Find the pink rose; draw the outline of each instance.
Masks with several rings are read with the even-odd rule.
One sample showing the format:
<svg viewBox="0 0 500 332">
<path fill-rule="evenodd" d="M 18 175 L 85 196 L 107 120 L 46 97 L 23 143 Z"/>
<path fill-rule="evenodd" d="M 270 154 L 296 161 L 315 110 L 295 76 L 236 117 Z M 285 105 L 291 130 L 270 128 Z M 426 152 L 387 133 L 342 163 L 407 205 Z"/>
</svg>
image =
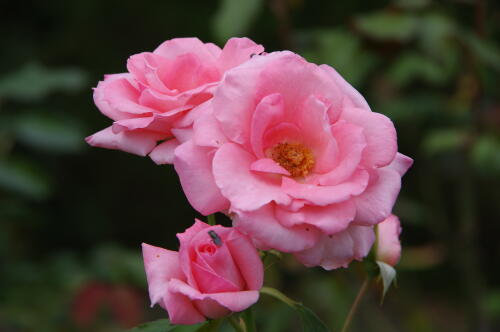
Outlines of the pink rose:
<svg viewBox="0 0 500 332">
<path fill-rule="evenodd" d="M 92 146 L 121 150 L 142 156 L 149 155 L 157 164 L 172 163 L 173 151 L 178 144 L 189 137 L 193 119 L 203 110 L 195 110 L 197 106 L 210 99 L 214 89 L 222 77 L 225 71 L 248 60 L 251 55 L 263 52 L 263 47 L 246 38 L 231 38 L 222 50 L 216 45 L 209 43 L 204 44 L 196 38 L 179 38 L 166 41 L 152 52 L 145 52 L 131 56 L 127 63 L 128 73 L 106 75 L 94 90 L 94 101 L 100 111 L 114 121 L 112 126 L 90 136 L 85 140 Z M 157 146 L 158 141 L 164 141 Z"/>
<path fill-rule="evenodd" d="M 142 244 L 144 262 L 152 305 L 157 303 L 168 311 L 170 321 L 175 324 L 193 324 L 201 322 L 208 318 L 216 319 L 234 312 L 242 311 L 255 303 L 258 299 L 260 289 L 263 283 L 263 266 L 256 249 L 248 237 L 242 234 L 237 229 L 218 226 L 210 226 L 196 219 L 194 225 L 181 234 L 177 235 L 180 242 L 179 252 L 163 249 L 146 244 Z"/>
<path fill-rule="evenodd" d="M 399 239 L 401 233 L 401 229 L 400 222 L 397 216 L 391 215 L 386 219 L 377 225 L 377 236 L 376 257 L 378 261 L 381 261 L 392 266 L 394 266 L 399 262 L 401 254 L 401 245 Z"/>
<path fill-rule="evenodd" d="M 306 264 L 332 268 L 345 265 L 354 258 L 361 259 L 368 251 L 374 237 L 371 227 L 385 219 L 390 213 L 400 190 L 401 177 L 412 164 L 411 159 L 397 152 L 396 132 L 392 122 L 386 116 L 371 111 L 365 99 L 332 68 L 326 65 L 319 66 L 309 63 L 296 54 L 285 51 L 258 56 L 227 72 L 211 99 L 206 105 L 207 111 L 195 120 L 193 137 L 176 149 L 174 163 L 187 197 L 193 207 L 203 214 L 224 211 L 232 216 L 235 226 L 250 236 L 260 248 L 294 253 Z M 335 242 L 329 238 L 342 238 Z"/>
</svg>

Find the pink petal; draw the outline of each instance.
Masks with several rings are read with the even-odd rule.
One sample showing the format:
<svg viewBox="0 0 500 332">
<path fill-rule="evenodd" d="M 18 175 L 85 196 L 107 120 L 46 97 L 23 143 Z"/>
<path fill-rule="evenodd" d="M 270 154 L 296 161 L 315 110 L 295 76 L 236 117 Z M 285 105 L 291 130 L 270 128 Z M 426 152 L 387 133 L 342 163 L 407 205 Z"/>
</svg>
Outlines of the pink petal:
<svg viewBox="0 0 500 332">
<path fill-rule="evenodd" d="M 148 107 L 143 106 L 139 101 L 140 91 L 130 83 L 131 78 L 130 74 L 118 74 L 116 75 L 107 75 L 103 81 L 99 82 L 97 87 L 94 90 L 94 101 L 96 105 L 103 114 L 114 120 L 120 120 L 135 117 L 139 114 L 148 115 L 155 111 Z"/>
<path fill-rule="evenodd" d="M 179 146 L 175 151 L 174 166 L 179 176 L 182 187 L 187 198 L 190 203 L 196 210 L 205 215 L 225 210 L 229 208 L 229 202 L 221 195 L 220 191 L 215 182 L 212 172 L 212 153 L 213 149 L 194 145 L 191 140 Z"/>
<path fill-rule="evenodd" d="M 173 164 L 174 158 L 174 154 L 175 150 L 179 145 L 179 141 L 175 139 L 171 139 L 164 142 L 155 147 L 150 153 L 149 156 L 157 165 L 166 164 Z"/>
<path fill-rule="evenodd" d="M 378 261 L 384 262 L 394 267 L 399 261 L 401 254 L 401 244 L 399 238 L 402 228 L 401 230 L 400 222 L 397 216 L 391 215 L 386 219 L 377 225 L 377 241 L 376 256 Z"/>
<path fill-rule="evenodd" d="M 391 168 L 393 169 L 401 175 L 399 176 L 403 176 L 412 165 L 414 160 L 400 153 L 397 153 L 395 158 L 391 164 Z"/>
<path fill-rule="evenodd" d="M 324 64 L 319 66 L 324 72 L 328 74 L 335 83 L 339 89 L 339 95 L 345 96 L 344 105 L 351 107 L 362 108 L 366 110 L 370 110 L 370 108 L 364 97 L 355 89 L 340 75 L 339 75 L 335 69 L 327 65 Z"/>
<path fill-rule="evenodd" d="M 155 146 L 157 141 L 163 138 L 164 135 L 158 133 L 146 131 L 123 131 L 116 134 L 112 132 L 112 127 L 108 127 L 90 136 L 85 139 L 88 144 L 95 147 L 120 150 L 141 156 L 145 156 L 152 151 Z"/>
<path fill-rule="evenodd" d="M 201 293 L 184 282 L 173 278 L 169 284 L 169 289 L 171 292 L 183 294 L 192 300 L 199 300 L 210 299 L 234 312 L 238 312 L 244 310 L 257 302 L 259 296 L 259 292 L 255 290 L 232 292 L 205 294 Z"/>
<path fill-rule="evenodd" d="M 231 236 L 225 241 L 237 266 L 244 280 L 245 280 L 247 289 L 252 290 L 260 290 L 263 285 L 263 278 L 264 276 L 263 265 L 259 255 L 255 247 L 247 236 L 243 235 L 236 230 L 233 230 Z"/>
<path fill-rule="evenodd" d="M 163 297 L 167 296 L 168 282 L 171 278 L 183 279 L 184 276 L 180 268 L 178 254 L 177 252 L 168 250 L 143 243 L 142 246 L 143 257 L 146 274 L 148 282 L 149 291 L 151 302 L 151 306 L 161 301 Z"/>
<path fill-rule="evenodd" d="M 270 249 L 275 249 L 285 252 L 293 252 L 300 251 L 313 246 L 316 242 L 320 234 L 314 227 L 306 225 L 299 225 L 291 227 L 287 227 L 281 224 L 275 216 L 273 205 L 267 205 L 257 210 L 249 212 L 240 211 L 236 212 L 233 218 L 233 222 L 235 227 L 240 230 L 258 243 L 258 247 L 265 250 Z"/>
<path fill-rule="evenodd" d="M 340 121 L 332 126 L 332 133 L 337 142 L 339 153 L 338 151 L 337 165 L 329 172 L 319 176 L 319 184 L 324 185 L 335 185 L 341 183 L 346 180 L 352 175 L 359 165 L 361 160 L 363 150 L 366 146 L 366 142 L 364 137 L 362 128 L 345 122 L 346 121 Z"/>
<path fill-rule="evenodd" d="M 167 310 L 169 315 L 169 319 L 172 324 L 176 324 L 189 325 L 200 323 L 206 320 L 205 316 L 203 316 L 193 304 L 191 300 L 186 296 L 180 293 L 168 291 L 168 295 L 164 298 L 162 306 Z"/>
<path fill-rule="evenodd" d="M 356 213 L 355 204 L 350 200 L 326 206 L 306 206 L 298 212 L 294 212 L 278 208 L 276 210 L 276 216 L 284 226 L 290 227 L 301 224 L 308 224 L 317 228 L 326 234 L 334 234 L 342 231 L 347 228 L 354 219 Z"/>
<path fill-rule="evenodd" d="M 380 167 L 388 165 L 395 157 L 397 150 L 397 146 L 396 131 L 391 120 L 385 116 L 381 114 L 357 108 L 345 108 L 341 115 L 341 119 L 345 120 L 349 123 L 362 127 L 367 145 L 363 152 L 362 160 L 362 164 L 368 167 Z"/>
<path fill-rule="evenodd" d="M 251 164 L 250 169 L 253 171 L 267 173 L 271 173 L 285 175 L 289 176 L 290 174 L 287 170 L 282 167 L 273 160 L 268 158 L 265 158 L 257 160 Z"/>
<path fill-rule="evenodd" d="M 327 270 L 335 269 L 341 267 L 347 267 L 350 262 L 355 259 L 360 260 L 369 253 L 369 249 L 373 243 L 375 239 L 374 233 L 371 227 L 367 227 L 353 225 L 344 231 L 333 235 L 323 235 L 313 248 L 294 254 L 300 262 L 309 267 L 316 266 L 321 266 Z"/>
<path fill-rule="evenodd" d="M 194 54 L 208 63 L 215 63 L 215 61 L 213 45 L 207 46 L 197 38 L 175 38 L 166 41 L 156 48 L 153 53 L 160 55 L 168 59 L 174 59 L 179 56 L 185 54 Z"/>
<path fill-rule="evenodd" d="M 231 209 L 254 210 L 272 201 L 282 204 L 289 204 L 291 200 L 289 196 L 282 191 L 277 181 L 250 171 L 251 164 L 255 161 L 255 157 L 239 147 L 238 145 L 231 143 L 227 143 L 217 150 L 213 160 L 213 172 L 216 184 L 220 189 L 224 197 L 228 198 L 231 202 Z"/>
<path fill-rule="evenodd" d="M 179 256 L 180 267 L 182 270 L 188 283 L 193 286 L 197 288 L 197 282 L 194 276 L 192 271 L 190 261 L 191 263 L 190 246 L 193 238 L 197 236 L 201 231 L 205 230 L 211 226 L 195 218 L 195 223 L 187 229 L 182 233 L 178 233 L 177 237 L 180 243 Z"/>
<path fill-rule="evenodd" d="M 230 281 L 210 271 L 196 263 L 192 263 L 191 266 L 193 275 L 197 282 L 197 287 L 200 292 L 205 293 L 232 292 L 240 290 L 240 288 Z"/>
<path fill-rule="evenodd" d="M 251 127 L 251 136 L 250 136 L 252 148 L 255 155 L 260 158 L 264 157 L 264 148 L 263 144 L 264 134 L 268 128 L 278 123 L 283 120 L 284 110 L 283 100 L 280 94 L 275 93 L 267 96 L 262 99 L 257 106 L 253 115 Z"/>
<path fill-rule="evenodd" d="M 324 206 L 345 201 L 354 196 L 361 194 L 367 186 L 369 177 L 367 172 L 363 170 L 357 170 L 349 180 L 334 186 L 322 186 L 304 183 L 300 183 L 288 177 L 282 177 L 282 190 L 294 198 L 308 200 L 311 204 Z"/>
<path fill-rule="evenodd" d="M 264 47 L 258 44 L 247 38 L 230 38 L 227 42 L 220 54 L 218 61 L 221 71 L 223 72 L 240 64 L 249 60 L 252 54 L 259 54 L 264 51 Z"/>
<path fill-rule="evenodd" d="M 193 127 L 194 129 L 194 143 L 200 146 L 213 147 L 218 147 L 227 142 L 226 138 L 220 129 L 218 123 L 214 117 L 212 113 L 206 113 L 201 115 L 196 120 Z"/>
<path fill-rule="evenodd" d="M 364 192 L 360 195 L 354 198 L 357 211 L 355 221 L 357 224 L 364 225 L 374 225 L 382 221 L 389 216 L 395 203 L 401 187 L 401 176 L 397 170 L 393 169 L 393 163 L 391 165 L 375 170 L 370 174 L 370 183 Z"/>
</svg>

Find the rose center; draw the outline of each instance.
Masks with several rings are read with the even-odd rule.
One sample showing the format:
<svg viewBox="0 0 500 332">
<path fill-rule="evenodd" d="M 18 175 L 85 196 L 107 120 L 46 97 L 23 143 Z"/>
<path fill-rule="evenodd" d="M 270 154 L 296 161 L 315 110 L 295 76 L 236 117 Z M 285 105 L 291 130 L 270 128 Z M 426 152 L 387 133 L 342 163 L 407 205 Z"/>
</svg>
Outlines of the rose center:
<svg viewBox="0 0 500 332">
<path fill-rule="evenodd" d="M 292 177 L 302 177 L 307 175 L 315 165 L 314 157 L 311 151 L 303 145 L 299 143 L 286 143 L 280 143 L 273 147 L 271 153 L 271 158 L 290 173 Z"/>
</svg>

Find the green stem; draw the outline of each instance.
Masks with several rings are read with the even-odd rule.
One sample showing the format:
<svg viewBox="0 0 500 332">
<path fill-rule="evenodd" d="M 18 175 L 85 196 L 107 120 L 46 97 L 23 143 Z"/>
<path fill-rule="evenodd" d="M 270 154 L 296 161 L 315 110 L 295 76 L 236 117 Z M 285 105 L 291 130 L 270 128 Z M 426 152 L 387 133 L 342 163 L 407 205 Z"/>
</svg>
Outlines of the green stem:
<svg viewBox="0 0 500 332">
<path fill-rule="evenodd" d="M 238 332 L 247 332 L 245 327 L 242 326 L 241 321 L 238 316 L 237 316 L 233 314 L 227 318 L 230 323 L 235 331 Z"/>
<path fill-rule="evenodd" d="M 215 320 L 209 320 L 207 324 L 200 329 L 196 331 L 205 332 L 218 332 L 219 330 L 220 325 L 221 325 L 223 320 L 222 319 L 219 319 Z"/>
<path fill-rule="evenodd" d="M 260 291 L 263 294 L 269 295 L 283 302 L 289 306 L 293 308 L 296 308 L 297 302 L 289 298 L 284 294 L 276 289 L 268 287 L 262 287 Z"/>
<path fill-rule="evenodd" d="M 215 214 L 211 214 L 207 216 L 207 221 L 209 225 L 216 225 L 216 221 Z"/>
<path fill-rule="evenodd" d="M 248 309 L 244 311 L 241 315 L 246 327 L 246 331 L 249 332 L 256 332 L 256 326 L 253 314 L 253 312 L 252 308 L 248 308 Z"/>
<path fill-rule="evenodd" d="M 356 312 L 360 302 L 367 290 L 370 282 L 370 277 L 367 276 L 364 281 L 352 305 L 347 316 L 343 326 L 341 332 L 347 332 L 353 317 Z"/>
</svg>

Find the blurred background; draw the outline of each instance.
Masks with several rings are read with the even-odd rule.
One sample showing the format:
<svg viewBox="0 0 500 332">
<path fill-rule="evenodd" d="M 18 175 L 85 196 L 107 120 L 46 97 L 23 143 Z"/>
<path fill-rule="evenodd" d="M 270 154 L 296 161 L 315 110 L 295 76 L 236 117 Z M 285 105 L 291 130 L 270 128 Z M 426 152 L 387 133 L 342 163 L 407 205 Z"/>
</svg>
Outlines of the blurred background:
<svg viewBox="0 0 500 332">
<path fill-rule="evenodd" d="M 395 211 L 403 223 L 403 257 L 398 267 L 398 288 L 392 288 L 380 306 L 381 284 L 372 285 L 352 324 L 352 331 L 500 331 L 500 130 L 499 74 L 500 70 L 500 2 L 482 0 L 398 0 L 394 1 L 268 0 L 172 1 L 20 1 L 5 1 L 0 4 L 0 29 L 2 41 L 0 60 L 0 332 L 121 331 L 142 322 L 167 316 L 158 308 L 150 309 L 140 251 L 141 241 L 175 250 L 178 246 L 175 234 L 190 226 L 196 214 L 188 205 L 172 167 L 155 165 L 151 160 L 120 152 L 88 147 L 83 138 L 111 124 L 93 105 L 91 88 L 107 73 L 123 72 L 129 55 L 152 50 L 167 38 L 195 36 L 222 45 L 231 36 L 246 36 L 264 45 L 267 51 L 290 49 L 315 62 L 331 64 L 366 97 L 373 110 L 390 116 L 398 129 L 400 151 L 416 159 L 405 179 Z M 363 278 L 362 265 L 354 262 L 350 268 L 327 272 L 318 268 L 306 269 L 287 256 L 267 269 L 267 284 L 278 288 L 312 308 L 335 331 L 339 330 Z M 297 331 L 297 319 L 291 310 L 267 297 L 256 307 L 259 332 Z"/>
</svg>

